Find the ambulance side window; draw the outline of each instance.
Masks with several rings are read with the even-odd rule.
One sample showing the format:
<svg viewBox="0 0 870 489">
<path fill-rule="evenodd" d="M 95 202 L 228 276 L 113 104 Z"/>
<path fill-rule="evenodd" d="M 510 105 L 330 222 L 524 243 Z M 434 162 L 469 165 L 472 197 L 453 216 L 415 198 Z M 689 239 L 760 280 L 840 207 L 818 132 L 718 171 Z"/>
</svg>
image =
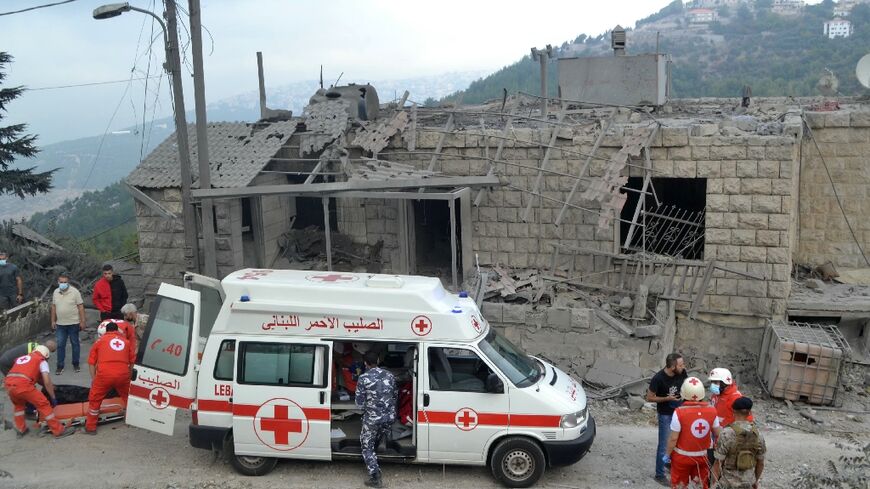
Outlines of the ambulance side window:
<svg viewBox="0 0 870 489">
<path fill-rule="evenodd" d="M 235 340 L 224 340 L 221 344 L 219 348 L 218 356 L 215 363 L 214 374 L 214 379 L 232 381 L 233 379 L 235 349 Z"/>
<path fill-rule="evenodd" d="M 485 392 L 485 380 L 489 374 L 493 373 L 489 367 L 474 351 L 460 348 L 451 348 L 429 347 L 428 351 L 429 369 L 429 382 L 431 390 L 469 392 Z"/>
<path fill-rule="evenodd" d="M 137 356 L 137 364 L 151 368 L 182 376 L 186 375 L 188 367 L 188 354 L 190 347 L 194 308 L 192 304 L 165 297 L 159 296 L 152 308 L 152 312 L 146 334 Z"/>
<path fill-rule="evenodd" d="M 325 362 L 328 357 L 326 347 L 321 345 L 242 342 L 240 346 L 238 383 L 245 384 L 308 387 L 325 387 L 327 383 L 327 375 L 328 369 Z"/>
</svg>

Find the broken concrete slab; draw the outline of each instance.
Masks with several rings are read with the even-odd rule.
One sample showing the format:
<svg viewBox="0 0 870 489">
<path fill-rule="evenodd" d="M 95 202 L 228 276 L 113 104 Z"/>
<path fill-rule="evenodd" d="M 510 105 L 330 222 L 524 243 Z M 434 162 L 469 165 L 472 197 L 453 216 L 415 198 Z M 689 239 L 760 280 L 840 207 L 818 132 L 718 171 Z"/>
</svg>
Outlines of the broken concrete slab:
<svg viewBox="0 0 870 489">
<path fill-rule="evenodd" d="M 561 331 L 570 331 L 572 326 L 572 316 L 571 309 L 567 308 L 556 308 L 554 307 L 547 310 L 547 324 Z"/>
<path fill-rule="evenodd" d="M 622 385 L 642 377 L 644 372 L 638 367 L 625 362 L 600 357 L 595 360 L 593 365 L 587 373 L 585 377 L 586 381 L 593 384 L 611 387 Z"/>
<path fill-rule="evenodd" d="M 644 338 L 657 337 L 661 336 L 662 332 L 662 327 L 657 324 L 651 324 L 649 325 L 638 326 L 635 330 L 634 335 L 637 338 Z"/>
<path fill-rule="evenodd" d="M 642 409 L 646 401 L 641 397 L 633 396 L 629 396 L 627 400 L 629 410 L 638 411 Z"/>
<path fill-rule="evenodd" d="M 805 286 L 811 289 L 824 289 L 827 285 L 822 281 L 818 279 L 807 279 L 804 283 Z"/>
<path fill-rule="evenodd" d="M 507 304 L 503 304 L 503 321 L 506 323 L 526 323 L 527 307 L 522 305 Z"/>
</svg>

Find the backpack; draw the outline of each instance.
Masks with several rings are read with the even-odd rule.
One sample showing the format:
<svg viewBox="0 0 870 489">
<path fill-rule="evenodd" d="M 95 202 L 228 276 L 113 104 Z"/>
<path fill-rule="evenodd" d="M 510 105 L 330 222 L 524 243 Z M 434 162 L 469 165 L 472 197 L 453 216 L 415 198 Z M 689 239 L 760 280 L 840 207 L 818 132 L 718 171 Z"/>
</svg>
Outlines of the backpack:
<svg viewBox="0 0 870 489">
<path fill-rule="evenodd" d="M 756 466 L 757 460 L 757 455 L 760 450 L 760 436 L 754 424 L 748 429 L 732 423 L 731 427 L 737 435 L 735 444 L 733 449 L 736 454 L 734 461 L 737 470 L 743 471 L 752 469 Z"/>
</svg>

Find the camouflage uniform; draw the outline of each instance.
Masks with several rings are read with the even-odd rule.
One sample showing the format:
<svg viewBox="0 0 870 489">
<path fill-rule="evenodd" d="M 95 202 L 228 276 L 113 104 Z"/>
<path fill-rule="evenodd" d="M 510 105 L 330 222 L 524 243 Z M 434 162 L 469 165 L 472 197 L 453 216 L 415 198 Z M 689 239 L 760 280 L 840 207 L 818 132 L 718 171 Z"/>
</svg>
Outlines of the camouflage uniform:
<svg viewBox="0 0 870 489">
<path fill-rule="evenodd" d="M 718 489 L 752 489 L 755 480 L 755 468 L 741 471 L 735 467 L 737 434 L 731 426 L 737 425 L 746 430 L 751 429 L 752 423 L 745 421 L 737 421 L 723 429 L 717 441 L 714 453 L 715 459 L 721 462 L 721 473 L 718 485 Z M 763 460 L 766 452 L 766 445 L 763 437 L 759 432 L 758 437 L 760 449 L 756 455 L 756 460 Z"/>
<path fill-rule="evenodd" d="M 356 404 L 363 408 L 362 425 L 360 437 L 362 453 L 369 475 L 373 477 L 380 474 L 378 463 L 375 451 L 381 439 L 386 436 L 396 418 L 396 409 L 397 395 L 396 382 L 393 374 L 379 367 L 375 367 L 367 371 L 359 377 L 356 390 Z"/>
</svg>

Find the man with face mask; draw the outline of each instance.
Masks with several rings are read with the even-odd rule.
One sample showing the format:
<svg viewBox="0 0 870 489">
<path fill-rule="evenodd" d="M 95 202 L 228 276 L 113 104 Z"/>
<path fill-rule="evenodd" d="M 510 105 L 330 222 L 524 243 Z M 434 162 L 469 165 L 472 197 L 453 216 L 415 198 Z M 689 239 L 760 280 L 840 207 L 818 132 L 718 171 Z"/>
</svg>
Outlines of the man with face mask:
<svg viewBox="0 0 870 489">
<path fill-rule="evenodd" d="M 716 407 L 718 416 L 720 423 L 723 428 L 729 426 L 734 420 L 733 403 L 744 395 L 738 389 L 737 384 L 729 370 L 724 368 L 714 368 L 710 373 L 708 377 L 710 382 L 711 400 L 711 404 Z M 748 420 L 753 421 L 750 413 Z"/>
<path fill-rule="evenodd" d="M 79 291 L 69 283 L 69 276 L 65 273 L 61 273 L 58 278 L 58 286 L 53 293 L 50 313 L 52 329 L 56 331 L 58 345 L 56 369 L 56 375 L 62 375 L 65 364 L 66 341 L 69 337 L 72 350 L 72 364 L 75 372 L 80 372 L 80 351 L 79 332 L 85 328 L 85 312 L 82 297 Z"/>
<path fill-rule="evenodd" d="M 23 281 L 19 270 L 17 266 L 8 262 L 8 254 L 4 251 L 0 251 L 0 311 L 10 309 L 23 302 L 24 298 L 23 291 Z"/>
</svg>

